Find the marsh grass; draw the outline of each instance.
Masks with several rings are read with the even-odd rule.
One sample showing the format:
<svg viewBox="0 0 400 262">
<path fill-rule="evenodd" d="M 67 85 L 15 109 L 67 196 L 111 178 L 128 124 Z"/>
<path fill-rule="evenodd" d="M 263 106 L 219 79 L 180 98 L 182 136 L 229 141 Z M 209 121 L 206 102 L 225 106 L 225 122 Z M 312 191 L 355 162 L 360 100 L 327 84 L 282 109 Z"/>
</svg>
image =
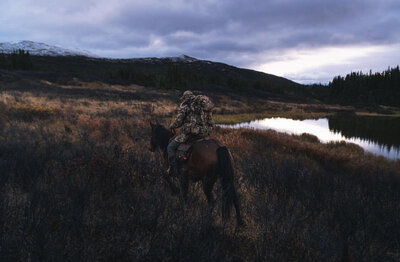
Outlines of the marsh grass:
<svg viewBox="0 0 400 262">
<path fill-rule="evenodd" d="M 166 168 L 160 155 L 149 151 L 150 128 L 149 121 L 154 120 L 167 124 L 175 107 L 172 99 L 160 95 L 153 102 L 148 90 L 135 91 L 140 99 L 98 98 L 97 88 L 93 88 L 84 95 L 65 93 L 55 96 L 33 90 L 3 90 L 0 95 L 0 257 L 2 261 L 164 261 L 341 261 L 346 250 L 359 261 L 395 261 L 399 259 L 400 228 L 398 216 L 400 212 L 400 161 L 392 161 L 366 153 L 357 145 L 341 142 L 322 144 L 309 135 L 292 136 L 271 131 L 216 128 L 213 136 L 228 146 L 234 156 L 236 175 L 236 182 L 247 227 L 236 229 L 233 217 L 227 224 L 221 221 L 219 203 L 210 215 L 200 184 L 192 184 L 188 200 L 184 202 L 172 194 L 163 177 Z M 218 185 L 214 193 L 220 197 L 220 189 Z"/>
<path fill-rule="evenodd" d="M 307 133 L 302 133 L 302 134 L 298 136 L 302 141 L 314 143 L 320 143 L 320 141 L 318 137 L 314 135 Z"/>
</svg>

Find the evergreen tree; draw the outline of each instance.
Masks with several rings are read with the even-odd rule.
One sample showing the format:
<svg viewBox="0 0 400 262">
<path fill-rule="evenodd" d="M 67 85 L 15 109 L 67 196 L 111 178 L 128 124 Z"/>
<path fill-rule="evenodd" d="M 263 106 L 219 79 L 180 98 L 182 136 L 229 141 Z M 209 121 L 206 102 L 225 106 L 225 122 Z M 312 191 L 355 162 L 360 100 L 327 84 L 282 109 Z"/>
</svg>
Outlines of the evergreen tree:
<svg viewBox="0 0 400 262">
<path fill-rule="evenodd" d="M 8 69 L 8 62 L 5 54 L 3 53 L 1 53 L 0 56 L 0 69 Z"/>
<path fill-rule="evenodd" d="M 367 75 L 361 72 L 352 72 L 344 77 L 338 76 L 334 77 L 328 86 L 329 91 L 327 97 L 322 98 L 329 102 L 342 104 L 359 105 L 366 105 L 379 104 L 393 106 L 400 106 L 400 73 L 399 66 L 393 68 L 389 68 L 381 73 L 378 72 L 373 75 L 371 70 Z"/>
<path fill-rule="evenodd" d="M 17 50 L 13 52 L 9 56 L 5 56 L 5 59 L 9 61 L 6 62 L 7 65 L 6 68 L 12 70 L 28 70 L 33 69 L 33 65 L 29 52 L 22 50 Z"/>
</svg>

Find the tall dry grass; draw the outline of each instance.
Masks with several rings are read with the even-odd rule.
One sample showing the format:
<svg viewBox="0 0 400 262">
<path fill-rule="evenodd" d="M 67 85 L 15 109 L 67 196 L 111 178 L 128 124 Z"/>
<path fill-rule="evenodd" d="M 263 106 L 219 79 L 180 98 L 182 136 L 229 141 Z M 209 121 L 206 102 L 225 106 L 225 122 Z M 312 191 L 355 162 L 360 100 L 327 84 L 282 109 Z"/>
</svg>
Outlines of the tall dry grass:
<svg viewBox="0 0 400 262">
<path fill-rule="evenodd" d="M 269 131 L 253 131 L 242 129 L 216 129 L 213 136 L 229 147 L 235 160 L 236 182 L 247 227 L 236 229 L 234 219 L 225 224 L 221 220 L 218 205 L 210 216 L 200 185 L 192 184 L 187 202 L 172 194 L 163 177 L 165 170 L 161 156 L 149 152 L 150 118 L 166 124 L 174 107 L 171 100 L 160 98 L 154 102 L 144 94 L 142 99 L 98 98 L 97 94 L 92 97 L 69 93 L 51 96 L 29 91 L 8 90 L 0 93 L 0 257 L 2 261 L 155 261 L 161 260 L 178 261 L 340 261 L 347 251 L 359 261 L 398 261 L 400 257 L 400 222 L 398 218 L 400 193 L 400 161 L 392 161 L 364 153 L 360 147 L 344 143 L 321 144 L 310 136 L 291 136 Z M 214 192 L 219 196 L 220 190 L 218 186 Z"/>
</svg>

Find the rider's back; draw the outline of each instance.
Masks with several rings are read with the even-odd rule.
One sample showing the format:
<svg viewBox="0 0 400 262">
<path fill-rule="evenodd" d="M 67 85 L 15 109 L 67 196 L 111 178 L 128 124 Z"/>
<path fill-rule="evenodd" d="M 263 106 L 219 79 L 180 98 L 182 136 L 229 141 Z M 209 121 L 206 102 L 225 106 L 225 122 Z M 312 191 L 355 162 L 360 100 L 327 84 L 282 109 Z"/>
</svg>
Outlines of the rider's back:
<svg viewBox="0 0 400 262">
<path fill-rule="evenodd" d="M 189 113 L 187 117 L 188 126 L 190 127 L 190 134 L 201 137 L 209 136 L 212 132 L 213 128 L 212 114 L 212 110 L 214 106 L 210 99 L 206 96 L 202 95 L 198 95 L 191 101 L 190 105 L 190 109 Z"/>
</svg>

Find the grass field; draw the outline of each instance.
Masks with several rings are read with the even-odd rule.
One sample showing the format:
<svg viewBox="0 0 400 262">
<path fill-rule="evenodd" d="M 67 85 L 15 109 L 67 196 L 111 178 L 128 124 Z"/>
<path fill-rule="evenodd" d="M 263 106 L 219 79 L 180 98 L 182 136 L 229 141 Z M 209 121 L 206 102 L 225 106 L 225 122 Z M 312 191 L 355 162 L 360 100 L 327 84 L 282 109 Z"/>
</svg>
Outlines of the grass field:
<svg viewBox="0 0 400 262">
<path fill-rule="evenodd" d="M 339 261 L 348 255 L 359 261 L 400 261 L 400 205 L 400 161 L 392 161 L 366 153 L 359 146 L 342 142 L 323 144 L 311 135 L 292 136 L 271 131 L 217 128 L 213 136 L 229 147 L 235 160 L 236 182 L 247 227 L 237 229 L 233 217 L 226 223 L 221 222 L 220 205 L 210 216 L 200 184 L 192 184 L 187 202 L 172 194 L 163 177 L 166 168 L 159 153 L 150 153 L 150 119 L 167 125 L 173 114 L 180 93 L 163 91 L 135 86 L 110 85 L 76 80 L 63 84 L 2 76 L 1 80 L 0 107 L 0 257 L 2 261 L 178 261 Z M 292 104 L 276 101 L 264 101 L 220 94 L 211 96 L 216 104 L 216 120 L 221 123 L 231 123 L 266 116 L 291 116 L 304 117 L 308 114 L 317 117 L 342 111 L 351 112 L 352 108 L 336 108 L 319 105 Z M 220 187 L 214 190 L 219 204 Z"/>
</svg>

